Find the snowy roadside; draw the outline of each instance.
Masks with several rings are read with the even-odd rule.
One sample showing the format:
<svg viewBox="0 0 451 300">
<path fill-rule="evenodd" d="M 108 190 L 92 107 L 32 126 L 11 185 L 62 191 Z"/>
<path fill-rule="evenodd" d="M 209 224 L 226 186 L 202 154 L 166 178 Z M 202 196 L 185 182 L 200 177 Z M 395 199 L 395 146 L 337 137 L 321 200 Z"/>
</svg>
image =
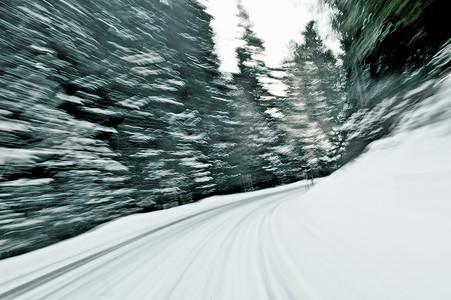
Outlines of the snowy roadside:
<svg viewBox="0 0 451 300">
<path fill-rule="evenodd" d="M 268 189 L 238 194 L 209 197 L 198 202 L 155 212 L 131 215 L 103 224 L 84 234 L 32 252 L 0 261 L 0 293 L 11 288 L 27 282 L 33 279 L 88 257 L 107 250 L 113 245 L 118 245 L 158 229 L 182 220 L 219 208 L 252 199 L 256 197 L 280 193 L 294 189 L 303 189 L 305 185 L 304 181 Z"/>
<path fill-rule="evenodd" d="M 448 236 L 451 231 L 451 156 L 451 77 L 440 82 L 440 87 L 435 95 L 419 104 L 416 109 L 406 116 L 392 137 L 373 143 L 366 152 L 354 162 L 319 182 L 305 194 L 305 184 L 301 182 L 275 188 L 240 194 L 210 197 L 199 202 L 166 210 L 129 216 L 103 225 L 85 234 L 39 250 L 0 261 L 0 294 L 11 299 L 23 289 L 24 299 L 40 293 L 58 298 L 58 292 L 72 294 L 74 299 L 81 293 L 96 291 L 102 286 L 116 298 L 121 299 L 121 295 L 146 295 L 151 292 L 160 295 L 189 292 L 193 295 L 238 295 L 246 299 L 262 299 L 250 296 L 264 295 L 268 298 L 285 299 L 287 295 L 305 298 L 328 299 L 451 299 L 451 241 Z M 143 240 L 144 248 L 133 243 L 166 227 L 170 227 L 168 232 L 160 232 L 151 240 Z M 189 272 L 205 276 L 194 280 L 185 274 Z M 117 280 L 118 286 L 107 286 L 108 280 Z M 144 276 L 153 280 L 151 286 L 140 278 Z M 146 268 L 139 268 L 139 261 L 147 262 Z M 158 256 L 166 246 L 163 258 Z M 193 221 L 175 225 L 182 220 Z M 116 273 L 110 272 L 110 268 L 116 268 Z M 161 272 L 154 272 L 155 268 L 160 268 Z"/>
<path fill-rule="evenodd" d="M 354 291 L 368 299 L 451 299 L 451 293 L 451 238 L 451 78 L 446 77 L 436 95 L 418 104 L 416 109 L 406 116 L 392 137 L 375 142 L 357 160 L 325 179 L 312 190 L 301 198 L 288 210 L 295 210 L 299 217 L 305 221 L 304 226 L 311 226 L 318 240 L 322 240 L 324 245 L 310 245 L 309 250 L 317 254 L 320 261 L 348 287 L 346 291 L 332 287 L 315 289 L 320 299 L 343 299 Z M 326 249 L 335 251 L 336 256 L 320 256 Z M 318 282 L 309 282 L 312 289 Z M 301 224 L 286 224 L 287 228 Z M 300 255 L 303 247 L 299 245 Z"/>
</svg>

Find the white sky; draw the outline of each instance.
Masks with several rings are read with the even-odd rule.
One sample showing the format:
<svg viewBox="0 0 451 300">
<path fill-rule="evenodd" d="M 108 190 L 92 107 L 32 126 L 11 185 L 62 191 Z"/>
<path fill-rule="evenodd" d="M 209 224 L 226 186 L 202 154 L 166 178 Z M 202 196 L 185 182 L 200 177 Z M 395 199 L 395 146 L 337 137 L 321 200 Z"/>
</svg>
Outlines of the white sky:
<svg viewBox="0 0 451 300">
<path fill-rule="evenodd" d="M 320 34 L 327 45 L 337 53 L 339 50 L 339 44 L 330 29 L 329 20 L 329 11 L 318 9 L 318 0 L 241 0 L 248 11 L 248 12 L 255 31 L 258 36 L 265 41 L 266 53 L 266 62 L 268 66 L 275 67 L 279 66 L 283 59 L 289 55 L 288 47 L 291 40 L 301 41 L 301 33 L 310 20 L 317 20 Z M 215 40 L 217 47 L 217 51 L 222 63 L 221 70 L 227 72 L 235 72 L 238 70 L 236 64 L 235 50 L 240 44 L 237 27 L 238 22 L 237 13 L 237 5 L 236 0 L 205 0 L 201 2 L 206 4 L 208 8 L 208 12 L 215 18 L 211 24 L 216 35 Z"/>
</svg>

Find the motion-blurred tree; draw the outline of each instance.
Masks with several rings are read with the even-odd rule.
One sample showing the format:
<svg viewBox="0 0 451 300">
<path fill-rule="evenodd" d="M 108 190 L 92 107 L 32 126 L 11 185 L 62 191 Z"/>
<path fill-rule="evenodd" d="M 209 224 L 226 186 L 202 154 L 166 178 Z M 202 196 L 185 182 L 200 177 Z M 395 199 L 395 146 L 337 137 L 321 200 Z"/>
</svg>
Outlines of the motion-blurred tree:
<svg viewBox="0 0 451 300">
<path fill-rule="evenodd" d="M 132 213 L 164 208 L 197 200 L 213 193 L 238 190 L 239 170 L 231 157 L 237 140 L 229 141 L 236 133 L 236 125 L 233 121 L 233 86 L 219 74 L 219 61 L 215 53 L 210 24 L 211 18 L 200 3 L 194 0 L 180 1 L 139 0 L 127 1 L 90 1 L 75 0 L 70 2 L 54 2 L 12 1 L 0 6 L 2 22 L 0 69 L 0 189 L 0 211 L 5 216 L 0 225 L 0 257 L 13 255 L 36 248 L 85 231 L 100 223 Z"/>
<path fill-rule="evenodd" d="M 292 43 L 292 59 L 285 62 L 284 68 L 287 75 L 285 81 L 288 88 L 285 108 L 283 112 L 286 116 L 286 125 L 293 138 L 299 141 L 299 145 L 304 151 L 316 175 L 326 175 L 336 166 L 336 161 L 341 154 L 337 151 L 331 151 L 331 149 L 341 149 L 340 145 L 334 145 L 339 141 L 336 137 L 335 127 L 343 121 L 343 113 L 345 106 L 343 72 L 341 66 L 331 51 L 325 47 L 315 28 L 315 21 L 310 21 L 302 33 L 304 40 L 302 44 Z"/>
<path fill-rule="evenodd" d="M 280 183 L 296 177 L 297 166 L 294 165 L 297 160 L 293 147 L 287 144 L 287 140 L 284 132 L 277 127 L 274 119 L 266 112 L 270 101 L 275 101 L 275 97 L 269 93 L 264 84 L 265 79 L 270 77 L 268 69 L 264 61 L 264 43 L 255 33 L 247 11 L 239 1 L 238 6 L 239 26 L 241 30 L 243 43 L 236 51 L 240 73 L 234 75 L 234 82 L 237 88 L 235 97 L 236 101 L 236 119 L 241 125 L 239 134 L 242 140 L 239 144 L 239 155 L 244 158 L 239 164 L 244 176 L 251 175 L 253 185 L 260 188 Z"/>
</svg>

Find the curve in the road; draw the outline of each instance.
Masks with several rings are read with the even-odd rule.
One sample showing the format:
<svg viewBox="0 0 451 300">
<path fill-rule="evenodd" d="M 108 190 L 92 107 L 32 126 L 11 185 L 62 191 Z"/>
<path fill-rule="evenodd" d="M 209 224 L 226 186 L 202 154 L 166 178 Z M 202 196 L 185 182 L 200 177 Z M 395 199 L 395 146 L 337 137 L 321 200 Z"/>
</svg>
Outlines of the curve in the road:
<svg viewBox="0 0 451 300">
<path fill-rule="evenodd" d="M 80 299 L 80 297 L 95 299 L 129 298 L 160 299 L 180 299 L 187 296 L 199 299 L 209 299 L 214 296 L 232 296 L 257 295 L 262 299 L 272 299 L 281 293 L 294 299 L 289 287 L 277 278 L 284 278 L 283 273 L 273 262 L 281 263 L 281 259 L 277 257 L 277 248 L 271 245 L 274 240 L 267 234 L 271 232 L 271 224 L 275 211 L 279 205 L 299 193 L 299 189 L 291 189 L 281 192 L 269 193 L 264 196 L 256 196 L 237 202 L 209 209 L 190 215 L 140 234 L 124 241 L 70 263 L 5 291 L 0 294 L 0 299 Z M 244 272 L 244 276 L 239 273 Z"/>
</svg>

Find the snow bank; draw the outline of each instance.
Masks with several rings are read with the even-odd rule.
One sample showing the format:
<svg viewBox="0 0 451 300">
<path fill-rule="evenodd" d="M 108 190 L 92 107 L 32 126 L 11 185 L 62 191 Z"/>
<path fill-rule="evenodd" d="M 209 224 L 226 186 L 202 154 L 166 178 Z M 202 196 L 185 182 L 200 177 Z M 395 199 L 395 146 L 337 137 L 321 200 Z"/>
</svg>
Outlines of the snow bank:
<svg viewBox="0 0 451 300">
<path fill-rule="evenodd" d="M 7 290 L 58 269 L 89 256 L 139 236 L 182 219 L 222 206 L 270 194 L 275 194 L 292 189 L 305 187 L 303 181 L 283 186 L 269 189 L 231 195 L 209 197 L 198 202 L 155 212 L 128 216 L 99 226 L 84 234 L 38 250 L 0 261 L 0 292 Z"/>
<path fill-rule="evenodd" d="M 322 263 L 328 266 L 330 273 L 339 276 L 342 283 L 347 287 L 344 291 L 327 284 L 330 289 L 316 289 L 315 293 L 321 299 L 349 299 L 353 292 L 363 295 L 365 299 L 451 299 L 451 238 L 451 91 L 451 78 L 447 78 L 434 96 L 418 105 L 416 109 L 406 116 L 392 137 L 373 143 L 366 152 L 354 162 L 324 180 L 296 202 L 296 209 L 299 215 L 313 229 L 318 240 L 322 240 L 325 244 L 315 247 L 309 245 L 310 251 L 317 252 Z M 336 256 L 320 256 L 324 249 L 334 250 Z M 310 287 L 314 288 L 317 283 L 311 282 Z"/>
</svg>

